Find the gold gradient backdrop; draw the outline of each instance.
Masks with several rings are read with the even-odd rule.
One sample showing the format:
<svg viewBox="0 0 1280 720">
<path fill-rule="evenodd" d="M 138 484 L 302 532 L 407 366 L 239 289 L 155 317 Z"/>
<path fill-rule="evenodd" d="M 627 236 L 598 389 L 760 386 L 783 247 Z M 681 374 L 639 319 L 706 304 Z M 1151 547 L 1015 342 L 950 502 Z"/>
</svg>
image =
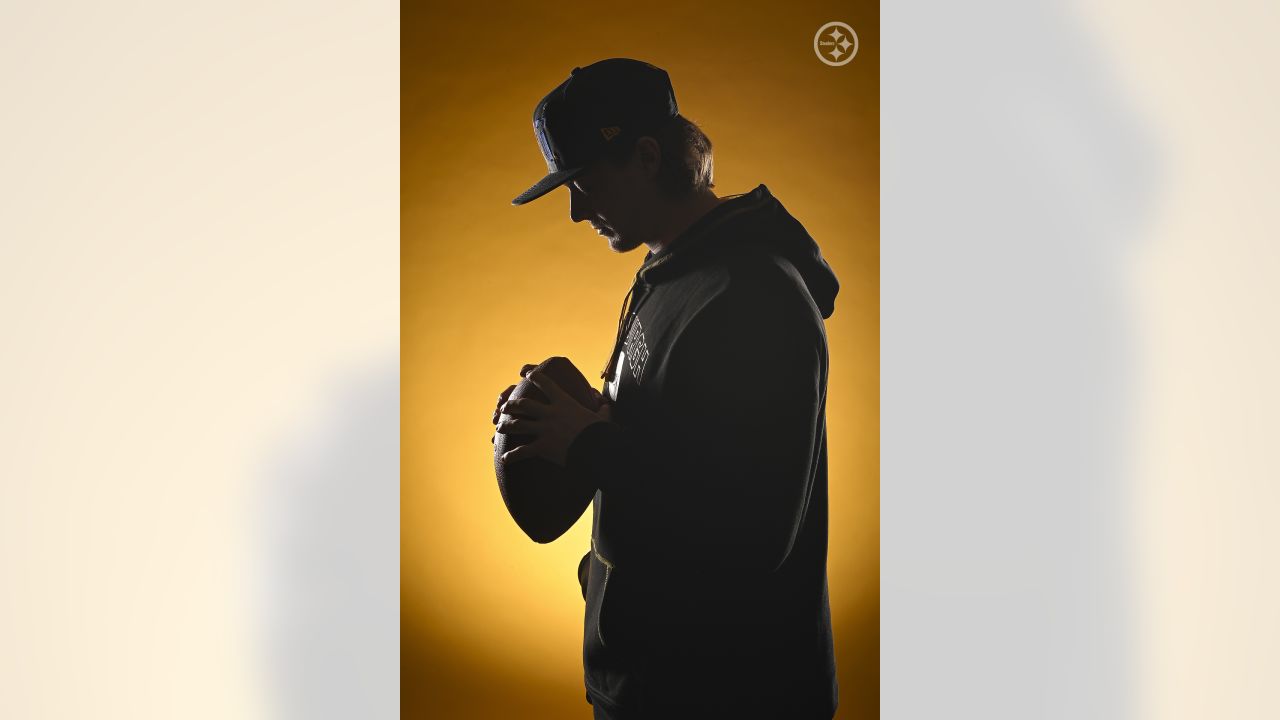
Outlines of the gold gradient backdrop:
<svg viewBox="0 0 1280 720">
<path fill-rule="evenodd" d="M 870 3 L 778 3 L 691 4 L 664 2 L 620 7 L 605 3 L 471 4 L 443 12 L 424 6 L 402 7 L 402 709 L 405 718 L 590 718 L 582 684 L 582 600 L 576 577 L 577 561 L 588 548 L 590 512 L 556 542 L 539 546 L 524 536 L 505 511 L 492 470 L 490 415 L 498 392 L 517 379 L 519 365 L 565 354 L 593 379 L 608 359 L 620 305 L 643 253 L 614 254 L 587 224 L 569 222 L 568 191 L 561 188 L 527 206 L 512 207 L 509 200 L 546 172 L 530 125 L 533 105 L 575 67 L 609 57 L 636 57 L 669 70 L 682 113 L 699 123 L 714 143 L 717 194 L 744 193 L 763 182 L 816 238 L 843 285 L 829 322 L 830 586 L 840 688 L 840 718 L 874 717 L 878 712 L 878 7 Z M 851 25 L 860 36 L 859 54 L 845 67 L 827 67 L 813 55 L 813 36 L 820 26 L 835 19 Z"/>
</svg>

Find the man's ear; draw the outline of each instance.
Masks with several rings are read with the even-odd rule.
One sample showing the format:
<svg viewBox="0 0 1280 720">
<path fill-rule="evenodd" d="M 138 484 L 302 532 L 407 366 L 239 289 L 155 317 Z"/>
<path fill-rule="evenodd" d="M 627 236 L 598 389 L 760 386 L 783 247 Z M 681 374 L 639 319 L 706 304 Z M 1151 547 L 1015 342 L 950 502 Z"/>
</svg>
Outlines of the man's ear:
<svg viewBox="0 0 1280 720">
<path fill-rule="evenodd" d="M 636 153 L 641 167 L 646 177 L 651 178 L 655 177 L 661 164 L 662 158 L 661 147 L 653 137 L 643 136 L 636 141 Z"/>
</svg>

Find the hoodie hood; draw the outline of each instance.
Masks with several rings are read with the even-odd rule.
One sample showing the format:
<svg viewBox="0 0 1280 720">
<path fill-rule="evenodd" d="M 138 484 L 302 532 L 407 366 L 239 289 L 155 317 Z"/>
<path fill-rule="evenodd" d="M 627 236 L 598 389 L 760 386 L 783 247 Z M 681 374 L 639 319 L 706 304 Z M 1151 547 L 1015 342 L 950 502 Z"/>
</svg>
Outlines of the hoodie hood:
<svg viewBox="0 0 1280 720">
<path fill-rule="evenodd" d="M 760 184 L 751 192 L 729 198 L 700 218 L 658 255 L 648 252 L 636 278 L 641 284 L 654 285 L 677 276 L 718 256 L 754 244 L 770 245 L 795 266 L 824 320 L 832 315 L 839 284 L 835 274 L 823 257 L 816 242 L 803 227 L 770 192 L 766 185 Z"/>
<path fill-rule="evenodd" d="M 770 192 L 766 185 L 760 184 L 751 192 L 729 197 L 697 220 L 658 254 L 648 252 L 631 288 L 623 302 L 613 349 L 608 364 L 600 375 L 606 381 L 613 376 L 620 348 L 629 328 L 631 319 L 648 297 L 652 288 L 726 254 L 758 246 L 770 246 L 798 270 L 823 320 L 832 316 L 839 284 L 835 274 L 823 257 L 816 242 L 801 225 Z"/>
</svg>

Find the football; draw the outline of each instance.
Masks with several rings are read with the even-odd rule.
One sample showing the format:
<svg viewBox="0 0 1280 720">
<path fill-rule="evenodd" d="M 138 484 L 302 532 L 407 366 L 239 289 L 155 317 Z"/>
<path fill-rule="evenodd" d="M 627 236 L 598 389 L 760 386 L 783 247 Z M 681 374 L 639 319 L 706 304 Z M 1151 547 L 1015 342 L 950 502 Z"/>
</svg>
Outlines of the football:
<svg viewBox="0 0 1280 720">
<path fill-rule="evenodd" d="M 536 542 L 547 543 L 556 539 L 571 527 L 594 497 L 595 488 L 575 485 L 560 466 L 541 458 L 531 458 L 503 464 L 500 458 L 506 452 L 533 439 L 527 435 L 497 433 L 493 444 L 495 469 L 499 490 L 508 511 L 521 529 Z M 599 403 L 587 380 L 567 358 L 551 357 L 536 368 L 557 384 L 571 397 L 592 410 L 599 410 Z M 508 399 L 527 398 L 546 403 L 547 397 L 528 380 L 521 380 Z M 501 419 L 512 417 L 504 414 Z"/>
</svg>

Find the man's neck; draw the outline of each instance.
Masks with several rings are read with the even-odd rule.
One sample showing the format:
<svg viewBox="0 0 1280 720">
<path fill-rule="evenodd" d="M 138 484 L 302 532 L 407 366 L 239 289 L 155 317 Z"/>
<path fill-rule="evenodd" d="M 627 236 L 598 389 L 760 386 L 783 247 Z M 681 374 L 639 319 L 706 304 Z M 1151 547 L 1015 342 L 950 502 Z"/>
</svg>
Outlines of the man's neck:
<svg viewBox="0 0 1280 720">
<path fill-rule="evenodd" d="M 686 230 L 705 215 L 720 204 L 729 199 L 728 197 L 717 197 L 712 190 L 707 189 L 690 200 L 675 207 L 670 216 L 667 230 L 654 240 L 646 243 L 652 253 L 658 255 Z"/>
</svg>

